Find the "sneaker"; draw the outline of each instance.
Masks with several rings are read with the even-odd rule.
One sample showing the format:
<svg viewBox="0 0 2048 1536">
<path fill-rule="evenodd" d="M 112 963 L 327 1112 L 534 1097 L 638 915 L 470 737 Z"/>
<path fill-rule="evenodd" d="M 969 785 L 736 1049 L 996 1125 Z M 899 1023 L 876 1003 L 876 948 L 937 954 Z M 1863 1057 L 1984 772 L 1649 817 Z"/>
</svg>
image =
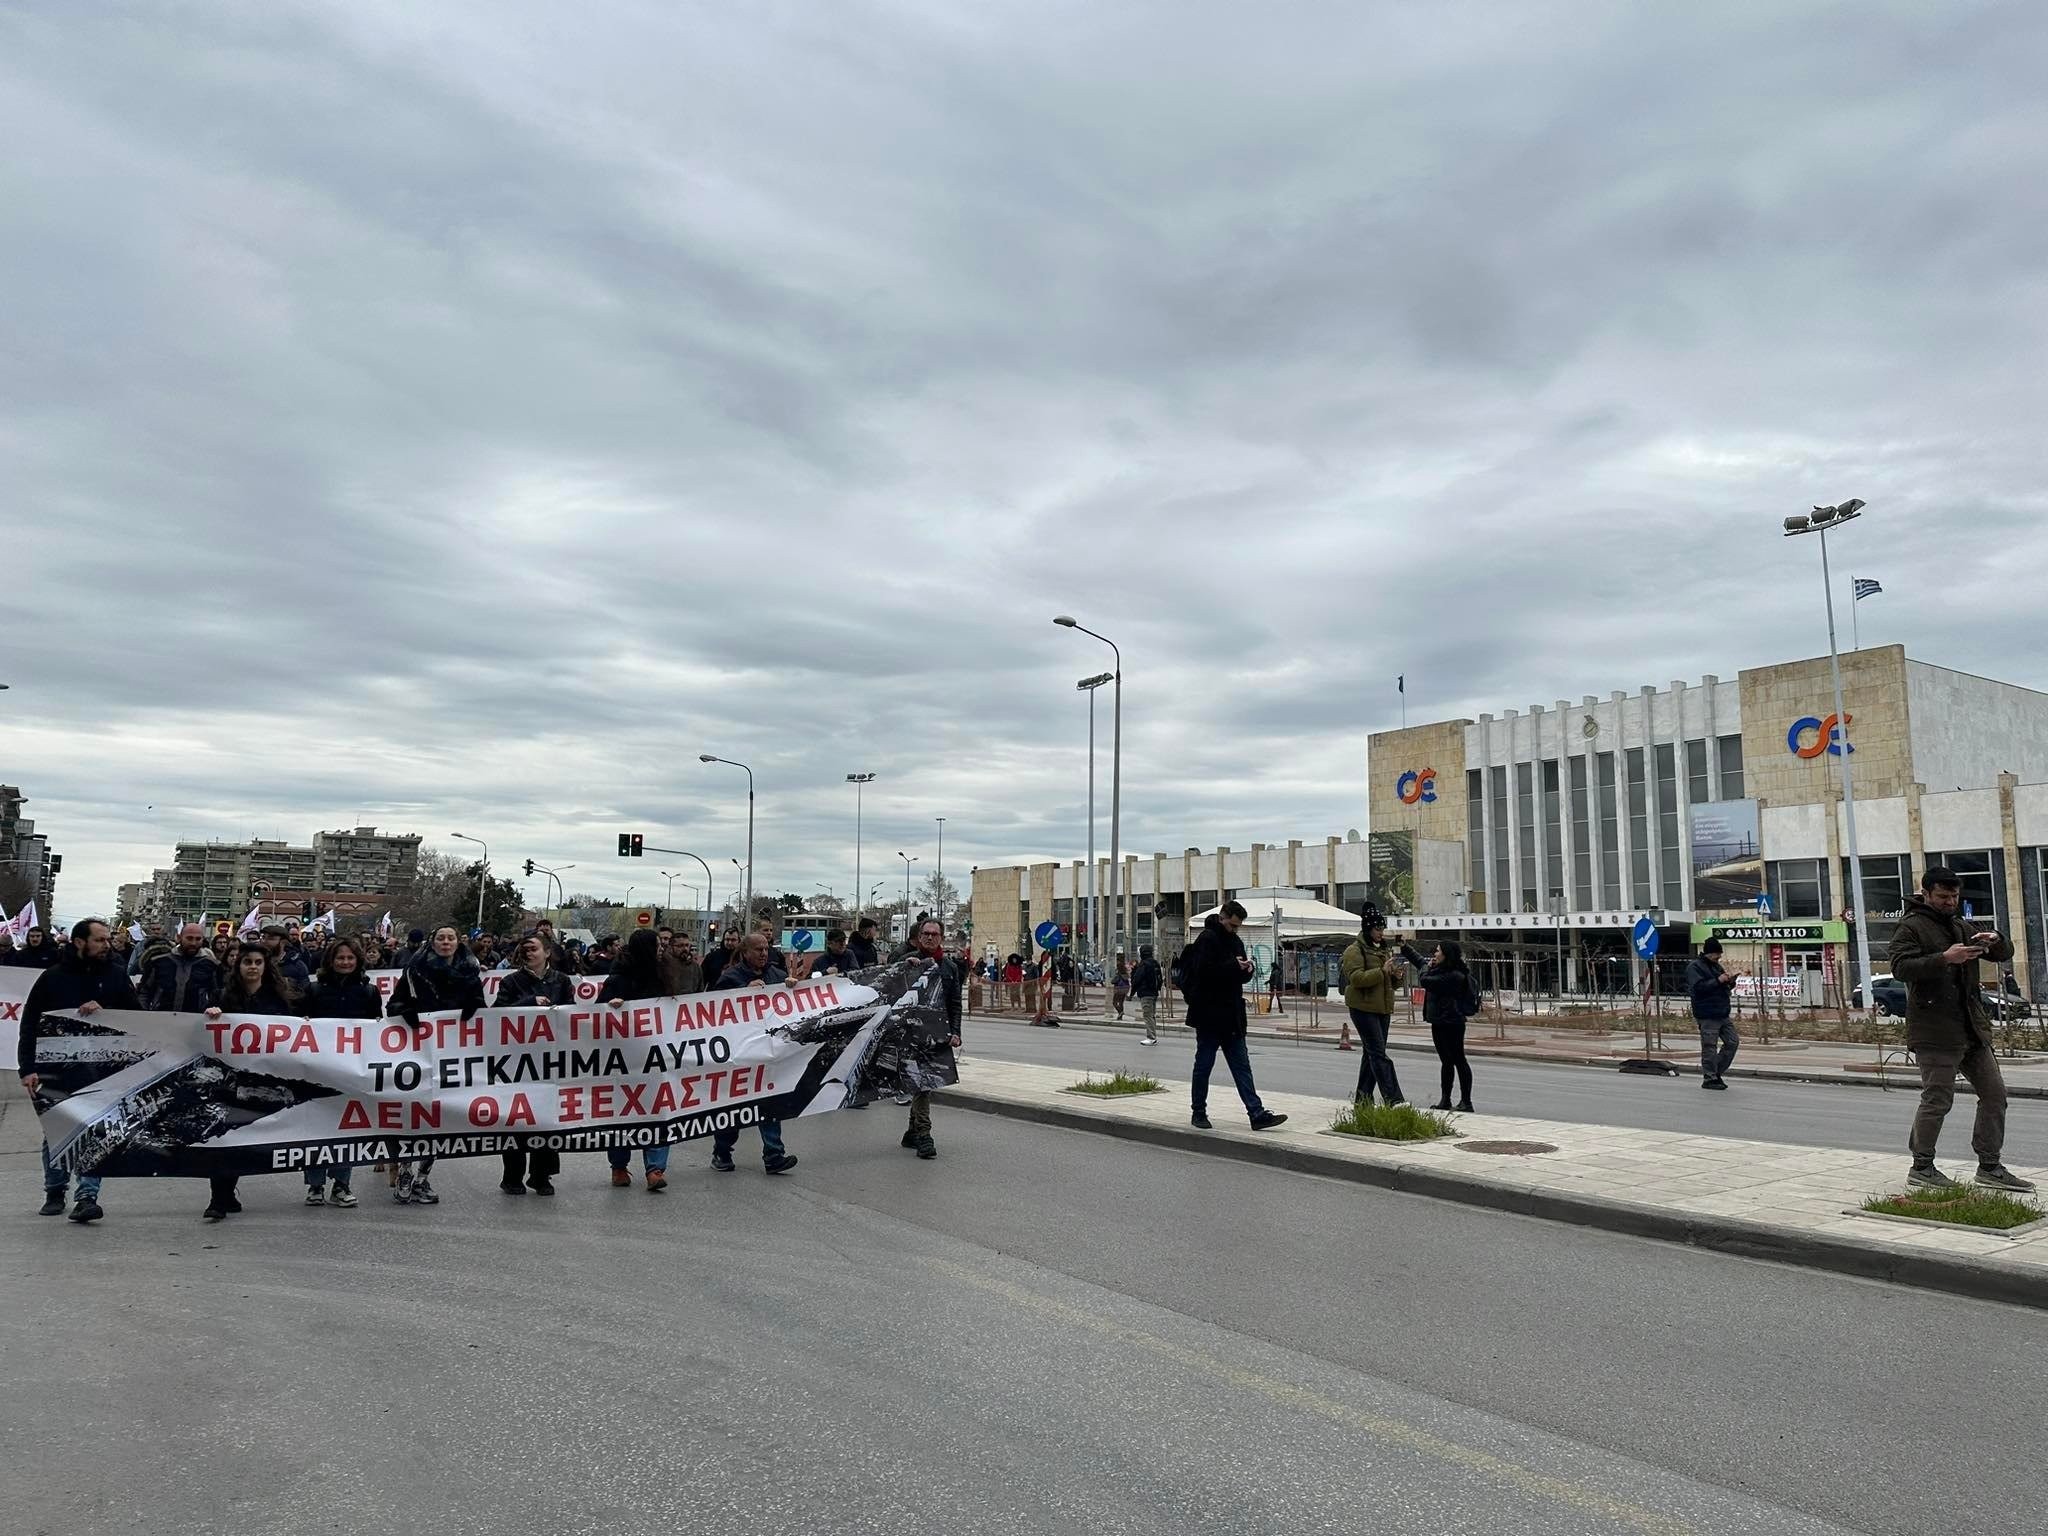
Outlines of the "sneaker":
<svg viewBox="0 0 2048 1536">
<path fill-rule="evenodd" d="M 667 1182 L 665 1171 L 660 1169 L 648 1169 L 645 1174 L 645 1184 L 649 1193 L 664 1191 Z"/>
<path fill-rule="evenodd" d="M 323 1185 L 309 1185 L 306 1189 L 304 1204 L 308 1206 L 323 1206 L 326 1202 L 326 1192 Z"/>
<path fill-rule="evenodd" d="M 1978 1186 L 2013 1193 L 2032 1193 L 2037 1189 L 2034 1183 L 2012 1172 L 2001 1164 L 1980 1166 L 1974 1181 Z M 73 1220 L 81 1219 L 74 1213 Z"/>
<path fill-rule="evenodd" d="M 74 1222 L 83 1224 L 100 1220 L 105 1214 L 95 1198 L 81 1197 L 70 1212 L 69 1219 Z"/>
<path fill-rule="evenodd" d="M 1156 1040 L 1148 1037 L 1141 1037 L 1139 1044 L 1149 1046 L 1156 1045 Z"/>
<path fill-rule="evenodd" d="M 534 1195 L 545 1197 L 555 1195 L 555 1190 L 550 1180 L 546 1179 L 530 1181 L 529 1187 Z"/>
<path fill-rule="evenodd" d="M 1726 1090 L 1727 1085 L 1721 1077 L 1704 1077 L 1701 1084 L 1703 1090 Z"/>
<path fill-rule="evenodd" d="M 771 1175 L 778 1175 L 796 1166 L 799 1160 L 796 1156 L 785 1153 L 779 1153 L 764 1159 L 764 1173 Z"/>
<path fill-rule="evenodd" d="M 906 1149 L 916 1149 L 919 1138 L 916 1132 L 906 1130 L 900 1141 L 900 1146 Z"/>
<path fill-rule="evenodd" d="M 1212 1123 L 1204 1112 L 1195 1112 L 1191 1118 L 1191 1125 L 1195 1128 L 1204 1130 L 1213 1129 Z"/>
<path fill-rule="evenodd" d="M 220 1203 L 227 1214 L 239 1214 L 243 1212 L 243 1207 L 239 1199 L 231 1195 Z"/>
<path fill-rule="evenodd" d="M 66 1207 L 66 1191 L 62 1189 L 46 1192 L 46 1198 L 39 1210 L 39 1214 L 47 1216 L 64 1214 Z"/>
<path fill-rule="evenodd" d="M 210 1204 L 202 1213 L 204 1221 L 217 1222 L 224 1220 L 227 1212 L 218 1205 Z"/>
<path fill-rule="evenodd" d="M 431 1205 L 439 1203 L 439 1197 L 433 1190 L 429 1180 L 423 1176 L 414 1180 L 412 1188 L 412 1204 Z"/>
<path fill-rule="evenodd" d="M 938 1155 L 935 1143 L 930 1136 L 920 1138 L 915 1147 L 917 1157 L 922 1160 L 934 1160 Z"/>
<path fill-rule="evenodd" d="M 1353 1045 L 1347 1042 L 1340 1042 L 1336 1047 L 1337 1051 L 1349 1052 L 1355 1049 Z"/>
<path fill-rule="evenodd" d="M 733 1172 L 736 1166 L 730 1151 L 720 1150 L 714 1150 L 711 1157 L 711 1166 L 714 1171 L 723 1172 Z"/>
<path fill-rule="evenodd" d="M 397 1203 L 403 1204 L 412 1203 L 415 1179 L 411 1168 L 400 1168 L 397 1173 L 396 1179 L 392 1187 L 392 1198 Z"/>
<path fill-rule="evenodd" d="M 1285 1114 L 1265 1111 L 1249 1120 L 1251 1128 L 1257 1132 L 1275 1128 L 1285 1123 L 1289 1117 Z"/>
<path fill-rule="evenodd" d="M 613 1188 L 627 1188 L 631 1186 L 632 1180 L 630 1170 L 625 1168 L 615 1168 L 611 1170 L 610 1181 Z"/>
<path fill-rule="evenodd" d="M 513 1195 L 523 1195 L 525 1191 L 525 1186 L 517 1177 L 501 1179 L 500 1185 L 501 1191 Z"/>
<path fill-rule="evenodd" d="M 1932 1162 L 1924 1165 L 1914 1165 L 1907 1176 L 1907 1184 L 1912 1187 L 1930 1189 L 1947 1189 L 1959 1187 L 1956 1181 L 1944 1174 Z"/>
<path fill-rule="evenodd" d="M 327 1204 L 336 1208 L 353 1209 L 358 1205 L 358 1201 L 348 1186 L 334 1185 L 327 1195 Z"/>
</svg>

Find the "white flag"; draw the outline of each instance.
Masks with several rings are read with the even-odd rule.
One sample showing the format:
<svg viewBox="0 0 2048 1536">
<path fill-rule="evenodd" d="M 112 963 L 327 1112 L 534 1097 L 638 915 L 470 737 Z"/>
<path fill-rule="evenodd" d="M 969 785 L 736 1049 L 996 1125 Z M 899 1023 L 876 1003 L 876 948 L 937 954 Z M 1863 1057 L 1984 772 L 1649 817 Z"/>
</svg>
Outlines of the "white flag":
<svg viewBox="0 0 2048 1536">
<path fill-rule="evenodd" d="M 41 926 L 36 903 L 32 900 L 18 912 L 13 920 L 13 932 L 17 944 L 24 942 L 29 930 Z"/>
<path fill-rule="evenodd" d="M 147 936 L 146 931 L 141 923 L 139 921 L 132 923 L 128 931 L 131 940 L 138 944 L 145 943 Z"/>
<path fill-rule="evenodd" d="M 260 916 L 261 908 L 260 903 L 252 908 L 241 924 L 237 932 L 238 937 L 244 939 L 259 936 L 261 927 Z"/>
<path fill-rule="evenodd" d="M 388 909 L 380 921 L 378 928 L 379 938 L 389 940 L 392 936 L 393 931 L 392 922 L 392 915 Z"/>
</svg>

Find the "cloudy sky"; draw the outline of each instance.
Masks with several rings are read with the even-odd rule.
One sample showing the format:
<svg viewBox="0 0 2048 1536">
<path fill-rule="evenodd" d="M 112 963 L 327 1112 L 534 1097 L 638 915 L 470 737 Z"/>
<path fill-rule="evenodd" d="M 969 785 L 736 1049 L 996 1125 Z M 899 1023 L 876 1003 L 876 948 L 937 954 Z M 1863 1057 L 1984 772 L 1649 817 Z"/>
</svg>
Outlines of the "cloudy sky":
<svg viewBox="0 0 2048 1536">
<path fill-rule="evenodd" d="M 753 763 L 760 792 L 758 887 L 852 890 L 852 770 L 878 773 L 867 800 L 866 884 L 935 858 L 933 817 L 946 815 L 945 869 L 1083 852 L 1086 708 L 1073 686 L 1109 653 L 1048 621 L 1066 611 L 1119 640 L 1127 662 L 1125 848 L 1321 838 L 1364 823 L 1364 735 L 1395 720 L 1398 672 L 1417 721 L 1697 676 L 1821 650 L 1815 549 L 1777 537 L 1784 513 L 1858 495 L 1875 514 L 1839 541 L 1847 567 L 1885 581 L 1863 631 L 1934 661 L 2048 687 L 2036 616 L 2048 550 L 2040 426 L 2048 417 L 2048 13 L 2035 5 L 1470 5 L 1100 0 L 257 5 L 0 6 L 0 514 L 5 530 L 0 769 L 66 857 L 59 910 L 100 909 L 186 837 L 289 836 L 351 823 L 487 837 L 496 861 L 576 862 L 572 885 L 611 896 L 656 877 L 613 856 L 620 829 L 726 862 L 744 849 L 744 779 L 700 750 Z"/>
</svg>

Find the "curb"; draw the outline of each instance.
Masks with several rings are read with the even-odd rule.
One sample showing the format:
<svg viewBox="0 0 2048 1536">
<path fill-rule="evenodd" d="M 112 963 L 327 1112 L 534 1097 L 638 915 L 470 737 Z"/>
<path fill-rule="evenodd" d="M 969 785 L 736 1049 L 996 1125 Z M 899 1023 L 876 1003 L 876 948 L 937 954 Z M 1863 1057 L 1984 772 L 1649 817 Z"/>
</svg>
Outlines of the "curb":
<svg viewBox="0 0 2048 1536">
<path fill-rule="evenodd" d="M 1983 1300 L 2048 1310 L 2048 1274 L 1921 1250 L 1880 1248 L 1746 1220 L 1666 1211 L 1588 1196 L 1510 1186 L 1448 1172 L 1364 1162 L 1270 1138 L 1248 1138 L 1112 1117 L 1058 1104 L 1039 1105 L 988 1095 L 960 1085 L 945 1090 L 945 1103 L 966 1109 L 1362 1184 L 1420 1196 L 1744 1257 L 1789 1264 Z"/>
<path fill-rule="evenodd" d="M 1742 1079 L 1862 1088 L 1917 1093 L 1920 1085 L 1901 1068 L 1896 1085 L 1874 1075 L 1851 1075 L 1836 1069 L 1809 1072 L 1735 1065 L 1726 1074 Z M 1467 1043 L 1468 1056 L 1544 1065 L 1587 1067 L 1613 1072 L 1617 1063 L 1562 1053 L 1511 1050 Z M 1061 1020 L 1061 1028 L 1093 1030 L 1113 1034 L 1136 1033 L 1139 1026 L 1092 1018 L 1075 1018 Z M 1253 1030 L 1247 1036 L 1253 1041 L 1312 1049 L 1328 1046 L 1331 1042 L 1298 1040 L 1293 1035 Z M 2048 1100 L 2048 1086 L 2006 1083 L 2008 1099 Z M 1433 1055 L 1433 1046 L 1417 1041 L 1389 1040 L 1388 1050 Z M 1680 1076 L 1699 1076 L 1698 1066 L 1679 1058 L 1671 1063 Z M 1960 1079 L 1953 1088 L 1957 1098 L 1974 1097 L 1974 1089 Z M 1025 1023 L 1022 1019 L 984 1014 L 974 1016 L 1002 1023 Z M 1162 1020 L 1162 1039 L 1167 1028 L 1184 1028 L 1177 1019 L 1170 1024 Z"/>
</svg>

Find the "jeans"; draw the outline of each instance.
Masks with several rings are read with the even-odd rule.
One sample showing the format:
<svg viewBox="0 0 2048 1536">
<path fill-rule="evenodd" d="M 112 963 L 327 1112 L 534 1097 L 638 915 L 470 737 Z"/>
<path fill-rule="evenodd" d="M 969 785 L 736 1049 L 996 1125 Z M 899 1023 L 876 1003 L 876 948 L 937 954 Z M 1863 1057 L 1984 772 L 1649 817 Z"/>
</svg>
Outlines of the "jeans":
<svg viewBox="0 0 2048 1536">
<path fill-rule="evenodd" d="M 350 1188 L 352 1168 L 348 1165 L 331 1168 L 308 1167 L 304 1171 L 304 1181 L 307 1187 L 314 1189 L 322 1189 L 331 1175 L 335 1189 L 346 1190 Z"/>
<path fill-rule="evenodd" d="M 1465 1048 L 1466 1023 L 1461 1020 L 1454 1023 L 1439 1022 L 1431 1024 L 1432 1039 L 1441 1063 L 1441 1100 L 1447 1102 L 1451 1099 L 1454 1075 L 1460 1091 L 1459 1103 L 1470 1104 L 1473 1076 Z"/>
<path fill-rule="evenodd" d="M 786 1150 L 782 1138 L 780 1120 L 764 1120 L 759 1124 L 764 1160 L 784 1155 Z M 738 1141 L 739 1129 L 734 1128 L 714 1133 L 714 1151 L 730 1155 Z"/>
<path fill-rule="evenodd" d="M 1266 1112 L 1256 1091 L 1245 1036 L 1238 1035 L 1220 1040 L 1208 1037 L 1198 1038 L 1192 1085 L 1192 1108 L 1195 1115 L 1205 1115 L 1210 1075 L 1219 1050 L 1230 1071 L 1238 1093 L 1249 1115 L 1256 1120 Z"/>
<path fill-rule="evenodd" d="M 647 1171 L 665 1171 L 669 1160 L 670 1147 L 664 1145 L 642 1149 L 643 1165 Z M 629 1169 L 631 1160 L 631 1148 L 608 1148 L 607 1155 L 610 1166 L 616 1170 Z"/>
<path fill-rule="evenodd" d="M 1348 1009 L 1351 1023 L 1358 1033 L 1363 1052 L 1354 1098 L 1370 1103 L 1376 1088 L 1388 1105 L 1404 1102 L 1404 1097 L 1387 1046 L 1390 1021 L 1388 1015 Z"/>
<path fill-rule="evenodd" d="M 48 1144 L 42 1146 L 43 1178 L 45 1193 L 63 1195 L 71 1181 L 66 1171 L 53 1166 L 50 1160 Z M 102 1183 L 102 1176 L 95 1174 L 80 1174 L 76 1180 L 76 1199 L 97 1202 Z"/>
<path fill-rule="evenodd" d="M 1139 997 L 1142 1018 L 1145 1028 L 1145 1039 L 1156 1042 L 1158 1037 L 1157 1026 L 1158 994 Z"/>
<path fill-rule="evenodd" d="M 1739 1038 L 1731 1018 L 1715 1019 L 1696 1019 L 1700 1035 L 1703 1078 L 1716 1081 L 1722 1077 L 1737 1055 Z"/>
<path fill-rule="evenodd" d="M 1909 1148 L 1916 1163 L 1932 1163 L 1943 1122 L 1954 1101 L 1954 1080 L 1959 1071 L 1977 1091 L 1977 1104 L 1971 1144 L 1983 1168 L 2001 1164 L 2007 1110 L 2007 1092 L 1994 1053 L 1988 1045 L 1978 1040 L 1964 1054 L 1921 1048 L 1914 1052 L 1924 1088 L 1912 1125 Z"/>
</svg>

